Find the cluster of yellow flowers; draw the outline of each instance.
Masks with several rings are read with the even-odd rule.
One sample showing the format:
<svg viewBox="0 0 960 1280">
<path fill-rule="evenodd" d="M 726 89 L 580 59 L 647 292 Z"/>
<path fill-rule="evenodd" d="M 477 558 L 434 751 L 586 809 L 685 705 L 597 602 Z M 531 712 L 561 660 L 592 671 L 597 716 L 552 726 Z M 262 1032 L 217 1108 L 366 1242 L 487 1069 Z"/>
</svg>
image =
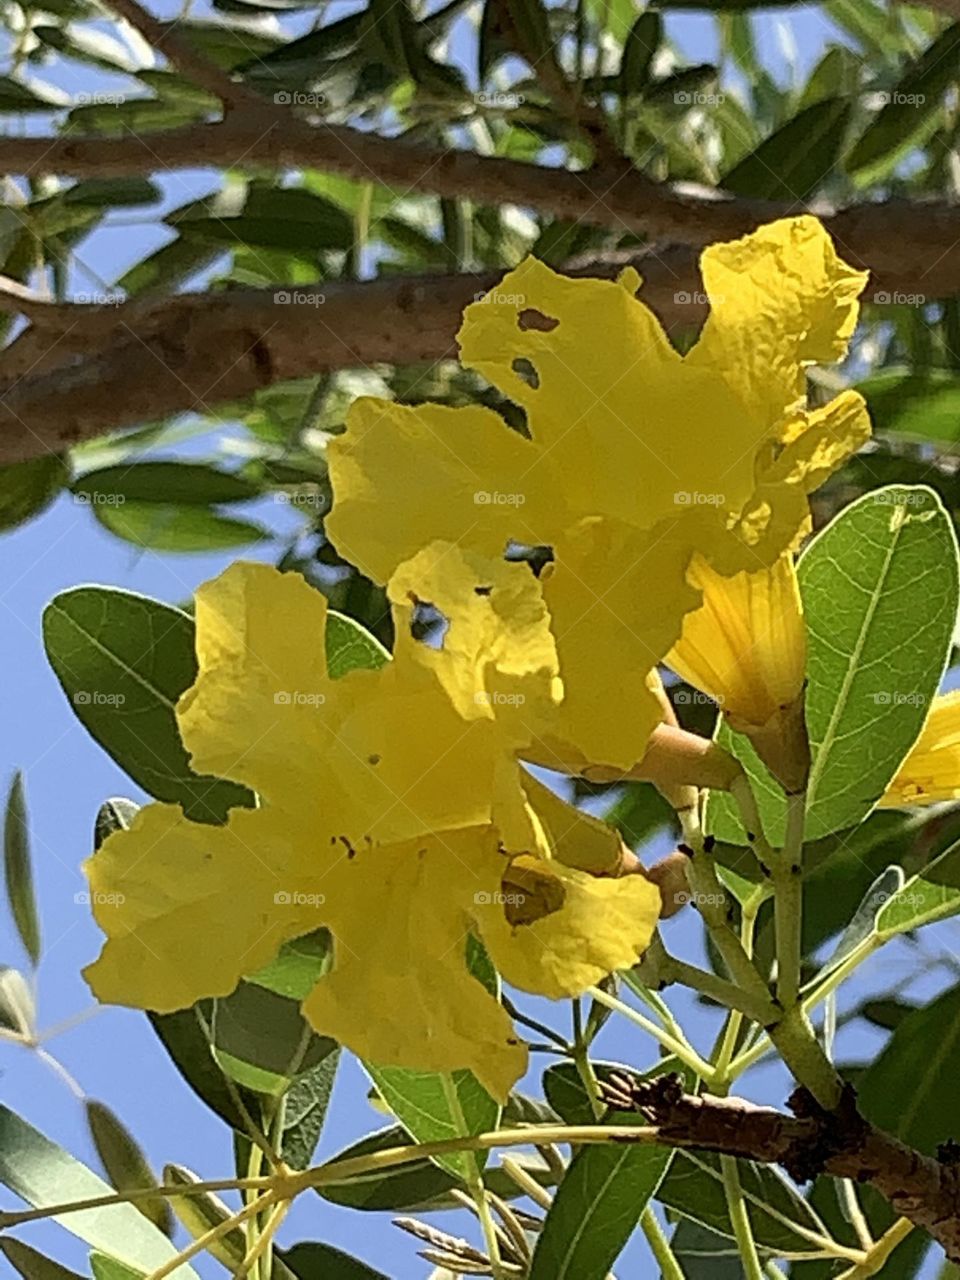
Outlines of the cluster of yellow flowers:
<svg viewBox="0 0 960 1280">
<path fill-rule="evenodd" d="M 539 784 L 522 763 L 639 776 L 667 712 L 656 668 L 663 663 L 719 702 L 733 727 L 747 733 L 788 791 L 801 789 L 808 764 L 803 726 L 804 630 L 792 555 L 809 528 L 808 494 L 869 437 L 865 402 L 851 390 L 816 408 L 807 407 L 805 367 L 844 356 L 866 276 L 842 263 L 817 219 L 798 216 L 705 251 L 701 266 L 711 314 L 694 348 L 681 356 L 638 293 L 640 278 L 630 269 L 616 282 L 568 278 L 529 258 L 464 315 L 460 357 L 526 412 L 526 431 L 511 430 L 493 410 L 359 400 L 328 452 L 335 502 L 326 530 L 343 556 L 388 589 L 398 638 L 391 662 L 329 680 L 324 657 L 326 600 L 296 575 L 239 563 L 197 592 L 198 678 L 176 709 L 194 769 L 244 783 L 257 793 L 258 809 L 233 811 L 222 828 L 191 823 L 175 805 L 152 804 L 86 864 L 106 946 L 86 975 L 100 999 L 168 1011 L 229 991 L 272 959 L 283 942 L 323 926 L 333 935 L 334 963 L 303 1005 L 310 1023 L 373 1062 L 440 1070 L 468 1067 L 501 1098 L 525 1069 L 526 1050 L 501 1005 L 467 970 L 466 938 L 475 933 L 508 983 L 552 997 L 577 995 L 608 972 L 632 964 L 649 943 L 661 909 L 658 889 L 642 875 L 628 874 L 618 835 Z M 419 605 L 431 604 L 445 619 L 441 644 L 414 639 L 411 626 Z M 537 577 L 517 553 L 546 546 L 553 556 Z"/>
</svg>

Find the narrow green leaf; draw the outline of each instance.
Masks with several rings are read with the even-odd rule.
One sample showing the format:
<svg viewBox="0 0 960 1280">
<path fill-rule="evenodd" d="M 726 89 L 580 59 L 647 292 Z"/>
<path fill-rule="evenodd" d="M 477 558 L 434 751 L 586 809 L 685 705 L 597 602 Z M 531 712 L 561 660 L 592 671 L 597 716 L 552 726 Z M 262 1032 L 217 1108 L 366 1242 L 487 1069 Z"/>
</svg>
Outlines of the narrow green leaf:
<svg viewBox="0 0 960 1280">
<path fill-rule="evenodd" d="M 16 464 L 0 467 L 0 531 L 13 529 L 43 512 L 64 488 L 69 476 L 67 465 L 61 456 L 46 454 L 40 457 Z"/>
<path fill-rule="evenodd" d="M 102 1164 L 112 1185 L 119 1191 L 141 1190 L 156 1187 L 157 1181 L 143 1153 L 133 1137 L 116 1114 L 102 1103 L 88 1099 L 85 1104 L 88 1127 Z M 173 1220 L 169 1205 L 162 1196 L 149 1199 L 138 1198 L 133 1206 L 166 1235 L 172 1235 Z"/>
<path fill-rule="evenodd" d="M 876 430 L 924 439 L 954 441 L 960 438 L 960 375 L 949 369 L 928 369 L 916 372 L 909 369 L 893 368 L 882 370 L 857 384 L 856 388 L 865 398 Z"/>
<path fill-rule="evenodd" d="M 58 1262 L 40 1253 L 35 1249 L 20 1241 L 9 1237 L 0 1237 L 0 1252 L 23 1280 L 83 1280 L 76 1273 L 68 1269 Z"/>
<path fill-rule="evenodd" d="M 34 889 L 31 862 L 28 819 L 22 774 L 18 770 L 13 779 L 8 793 L 4 825 L 4 861 L 7 898 L 21 942 L 35 967 L 39 962 L 41 951 L 40 927 Z"/>
<path fill-rule="evenodd" d="M 115 504 L 100 502 L 93 499 L 92 510 L 98 522 L 115 535 L 137 546 L 157 551 L 189 553 L 226 550 L 254 544 L 270 537 L 269 530 L 257 523 L 223 516 L 210 507 L 159 502 L 124 500 Z"/>
<path fill-rule="evenodd" d="M 955 843 L 926 867 L 921 874 L 907 881 L 895 894 L 891 895 L 876 917 L 876 933 L 884 939 L 960 913 L 960 844 Z"/>
<path fill-rule="evenodd" d="M 249 500 L 256 497 L 260 490 L 250 479 L 224 471 L 209 464 L 161 461 L 109 467 L 83 474 L 71 485 L 71 492 L 90 503 L 109 503 L 119 497 L 125 501 L 156 503 L 207 505 Z"/>
<path fill-rule="evenodd" d="M 360 1260 L 330 1245 L 313 1242 L 301 1242 L 279 1252 L 279 1256 L 291 1273 L 300 1280 L 389 1280 L 382 1272 L 375 1270 Z"/>
<path fill-rule="evenodd" d="M 639 16 L 631 28 L 623 49 L 620 67 L 621 94 L 626 97 L 632 94 L 642 94 L 649 81 L 651 63 L 663 39 L 663 27 L 661 15 L 656 10 L 648 10 Z"/>
<path fill-rule="evenodd" d="M 34 995 L 30 985 L 22 974 L 18 970 L 5 966 L 0 966 L 0 1027 L 25 1038 L 33 1036 L 36 1026 L 36 1015 Z"/>
<path fill-rule="evenodd" d="M 94 1280 L 146 1280 L 144 1272 L 131 1267 L 109 1255 L 95 1251 L 89 1256 Z"/>
<path fill-rule="evenodd" d="M 914 148 L 926 141 L 935 128 L 942 114 L 943 96 L 960 71 L 960 22 L 947 28 L 914 62 L 889 93 L 882 95 L 885 101 L 878 114 L 855 144 L 847 159 L 848 171 L 865 184 L 889 175 Z"/>
<path fill-rule="evenodd" d="M 74 1200 L 84 1200 L 112 1195 L 112 1188 L 84 1165 L 5 1106 L 0 1105 L 0 1182 L 33 1207 L 47 1207 Z M 149 1273 L 168 1262 L 177 1253 L 169 1240 L 130 1204 L 123 1203 L 57 1216 L 53 1219 L 80 1239 L 133 1268 Z M 189 1265 L 181 1264 L 171 1274 L 179 1280 L 196 1280 L 196 1274 Z"/>
<path fill-rule="evenodd" d="M 798 201 L 810 198 L 830 174 L 840 155 L 850 114 L 850 103 L 841 97 L 818 101 L 802 110 L 735 165 L 722 179 L 721 186 L 736 194 L 758 198 Z"/>
</svg>

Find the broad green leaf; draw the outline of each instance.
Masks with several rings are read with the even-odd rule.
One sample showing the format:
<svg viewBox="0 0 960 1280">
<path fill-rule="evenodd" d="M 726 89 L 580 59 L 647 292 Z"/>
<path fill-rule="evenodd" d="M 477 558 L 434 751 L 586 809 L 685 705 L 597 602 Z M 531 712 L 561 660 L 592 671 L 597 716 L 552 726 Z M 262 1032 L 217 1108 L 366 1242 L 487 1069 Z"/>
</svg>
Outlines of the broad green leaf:
<svg viewBox="0 0 960 1280">
<path fill-rule="evenodd" d="M 426 1142 L 473 1135 L 497 1128 L 500 1111 L 497 1103 L 469 1071 L 456 1071 L 448 1078 L 436 1072 L 421 1072 L 395 1067 L 376 1067 L 365 1063 L 367 1071 L 387 1106 L 417 1141 Z M 438 1158 L 438 1162 L 459 1177 L 464 1177 L 466 1163 L 477 1163 L 473 1153 Z"/>
<path fill-rule="evenodd" d="M 114 466 L 86 473 L 72 483 L 71 492 L 90 503 L 103 503 L 109 505 L 112 498 L 138 502 L 205 505 L 249 500 L 258 496 L 259 488 L 248 479 L 206 464 L 198 463 L 160 461 Z"/>
<path fill-rule="evenodd" d="M 245 1121 L 233 1095 L 238 1092 L 248 1112 L 254 1113 L 256 1109 L 256 1096 L 237 1085 L 230 1089 L 223 1071 L 214 1055 L 200 1015 L 195 1007 L 169 1014 L 147 1014 L 149 1021 L 177 1069 L 190 1087 L 207 1106 L 237 1132 L 246 1132 Z"/>
<path fill-rule="evenodd" d="M 908 369 L 895 368 L 882 370 L 857 384 L 856 388 L 865 398 L 876 430 L 924 439 L 951 441 L 960 438 L 960 375 L 949 369 L 928 369 L 916 372 Z"/>
<path fill-rule="evenodd" d="M 823 1231 L 822 1224 L 814 1211 L 776 1167 L 738 1160 L 738 1169 L 753 1233 L 758 1245 L 775 1253 L 816 1253 L 817 1249 L 802 1232 Z M 729 1239 L 734 1237 L 722 1180 L 719 1156 L 706 1152 L 679 1152 L 657 1192 L 657 1199 L 668 1208 Z"/>
<path fill-rule="evenodd" d="M 798 572 L 808 631 L 806 715 L 813 759 L 808 789 L 806 836 L 812 841 L 858 824 L 877 803 L 918 735 L 943 676 L 957 618 L 958 582 L 956 539 L 951 522 L 937 494 L 924 486 L 892 486 L 870 492 L 843 510 L 810 545 L 799 561 Z M 783 794 L 745 741 L 722 726 L 716 737 L 740 757 L 755 785 L 767 836 L 775 844 L 782 844 L 785 822 Z M 710 805 L 710 829 L 722 839 L 743 843 L 743 830 L 727 797 L 714 795 Z"/>
<path fill-rule="evenodd" d="M 721 1236 L 689 1218 L 681 1218 L 671 1238 L 671 1247 L 680 1263 L 685 1280 L 743 1280 L 744 1272 L 736 1242 L 726 1237 Z"/>
<path fill-rule="evenodd" d="M 180 738 L 174 714 L 177 699 L 196 679 L 193 620 L 177 609 L 126 591 L 81 586 L 57 595 L 44 612 L 43 631 L 47 656 L 80 721 L 132 779 L 157 799 L 182 804 L 187 816 L 198 821 L 223 822 L 231 806 L 252 804 L 251 792 L 235 784 L 193 774 Z"/>
<path fill-rule="evenodd" d="M 88 1098 L 85 1103 L 86 1117 L 90 1133 L 104 1169 L 111 1183 L 118 1191 L 141 1190 L 157 1186 L 157 1181 L 140 1147 L 122 1122 L 108 1106 Z M 149 1199 L 138 1198 L 133 1206 L 166 1235 L 172 1235 L 173 1221 L 169 1205 L 162 1196 Z"/>
<path fill-rule="evenodd" d="M 287 998 L 302 1001 L 308 996 L 328 966 L 332 953 L 329 933 L 324 928 L 284 943 L 275 959 L 261 970 L 249 976 L 249 981 Z"/>
<path fill-rule="evenodd" d="M 94 208 L 106 208 L 136 206 L 154 203 L 161 199 L 161 193 L 156 184 L 145 178 L 131 177 L 88 179 L 76 183 L 62 194 L 61 198 L 66 206 L 86 206 Z"/>
<path fill-rule="evenodd" d="M 0 1237 L 0 1252 L 23 1280 L 82 1280 L 82 1278 L 56 1261 L 47 1257 L 25 1243 L 10 1237 Z"/>
<path fill-rule="evenodd" d="M 921 874 L 907 881 L 882 907 L 876 917 L 876 933 L 884 939 L 909 931 L 960 912 L 960 844 L 954 844 L 927 866 Z"/>
<path fill-rule="evenodd" d="M 811 71 L 798 104 L 798 112 L 825 99 L 848 98 L 858 92 L 863 61 L 845 47 L 839 45 L 830 48 Z"/>
<path fill-rule="evenodd" d="M 847 169 L 863 184 L 888 176 L 913 149 L 927 140 L 936 127 L 942 114 L 943 96 L 960 71 L 960 23 L 955 23 L 946 29 L 916 60 L 888 93 L 883 95 L 884 105 L 853 147 L 847 159 Z"/>
<path fill-rule="evenodd" d="M 925 1154 L 933 1154 L 940 1143 L 955 1135 L 960 1128 L 960 1092 L 955 1088 L 957 1058 L 960 1053 L 960 986 L 954 986 L 903 1020 L 880 1054 L 864 1072 L 857 1085 L 859 1107 L 867 1118 Z"/>
<path fill-rule="evenodd" d="M 302 1016 L 298 1001 L 288 999 L 251 982 L 242 981 L 231 995 L 202 1003 L 204 1018 L 210 1028 L 215 1056 L 226 1074 L 239 1084 L 261 1093 L 278 1095 L 286 1090 L 289 1081 L 312 1069 L 336 1050 L 336 1042 L 313 1032 Z"/>
<path fill-rule="evenodd" d="M 851 109 L 849 101 L 841 98 L 819 100 L 803 109 L 735 165 L 722 179 L 720 185 L 736 194 L 759 198 L 796 201 L 809 199 L 828 177 L 838 160 L 842 148 Z"/>
<path fill-rule="evenodd" d="M 28 817 L 22 775 L 18 770 L 13 779 L 8 793 L 4 823 L 4 863 L 7 898 L 21 942 L 34 966 L 38 964 L 41 953 L 41 941 L 39 920 L 33 883 L 30 849 Z"/>
<path fill-rule="evenodd" d="M 296 1169 L 304 1169 L 310 1166 L 326 1116 L 339 1062 L 340 1052 L 338 1047 L 312 1068 L 299 1076 L 287 1092 L 285 1100 L 284 1125 L 280 1143 L 282 1157 L 289 1166 Z"/>
<path fill-rule="evenodd" d="M 368 1266 L 358 1259 L 330 1245 L 313 1242 L 301 1242 L 279 1252 L 279 1256 L 291 1273 L 300 1280 L 389 1280 L 384 1274 Z"/>
<path fill-rule="evenodd" d="M 628 783 L 603 815 L 604 821 L 615 827 L 630 846 L 635 849 L 673 821 L 673 809 L 651 783 Z"/>
<path fill-rule="evenodd" d="M 51 504 L 64 487 L 69 477 L 67 465 L 60 455 L 45 454 L 40 457 L 0 468 L 0 531 L 13 529 L 38 515 Z"/>
<path fill-rule="evenodd" d="M 556 1194 L 536 1244 L 529 1280 L 604 1280 L 636 1226 L 640 1215 L 663 1179 L 676 1153 L 669 1146 L 613 1144 L 585 1146 L 575 1154 Z M 636 1122 L 639 1127 L 647 1123 L 643 1116 L 626 1117 L 617 1115 L 617 1124 Z"/>
<path fill-rule="evenodd" d="M 112 1195 L 112 1188 L 89 1169 L 6 1107 L 0 1104 L 0 1182 L 33 1207 L 45 1207 L 76 1200 L 84 1200 Z M 130 1204 L 122 1203 L 54 1217 L 63 1227 L 95 1248 L 140 1271 L 148 1274 L 175 1257 L 176 1251 L 168 1239 Z M 179 1280 L 197 1280 L 190 1265 L 182 1264 L 171 1273 Z"/>
<path fill-rule="evenodd" d="M 223 516 L 214 509 L 206 506 L 160 502 L 121 500 L 114 503 L 99 501 L 92 495 L 89 503 L 98 522 L 115 535 L 137 546 L 157 551 L 189 553 L 218 551 L 248 546 L 271 537 L 269 530 L 254 522 Z"/>
</svg>

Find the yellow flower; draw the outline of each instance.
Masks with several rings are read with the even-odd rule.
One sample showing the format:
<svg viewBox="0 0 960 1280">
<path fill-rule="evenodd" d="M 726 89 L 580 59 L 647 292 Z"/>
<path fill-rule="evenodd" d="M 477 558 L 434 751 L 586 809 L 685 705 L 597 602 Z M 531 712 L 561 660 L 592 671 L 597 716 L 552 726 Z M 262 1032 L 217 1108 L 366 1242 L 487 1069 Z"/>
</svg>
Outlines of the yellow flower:
<svg viewBox="0 0 960 1280">
<path fill-rule="evenodd" d="M 576 755 L 627 771 L 640 759 L 661 711 L 646 676 L 680 638 L 683 617 L 701 602 L 686 576 L 691 558 L 698 551 L 716 572 L 730 576 L 772 565 L 809 527 L 808 493 L 868 439 L 869 423 L 862 397 L 847 391 L 821 409 L 806 409 L 805 368 L 813 362 L 839 360 L 852 333 L 866 276 L 842 263 L 818 220 L 799 216 L 774 223 L 739 241 L 707 248 L 700 263 L 712 310 L 697 344 L 684 356 L 675 351 L 654 313 L 636 296 L 641 278 L 629 269 L 615 282 L 565 277 L 528 258 L 491 293 L 467 309 L 459 337 L 462 363 L 480 373 L 526 411 L 526 433 L 508 429 L 500 415 L 484 407 L 404 406 L 367 398 L 352 405 L 345 433 L 328 448 L 335 500 L 327 528 L 340 553 L 377 581 L 387 582 L 399 564 L 438 538 L 498 558 L 511 544 L 551 547 L 554 559 L 541 573 L 564 688 L 563 730 Z"/>
<path fill-rule="evenodd" d="M 698 554 L 692 561 L 687 580 L 702 593 L 702 606 L 685 616 L 680 639 L 668 655 L 665 663 L 687 682 L 716 701 L 731 727 L 749 737 L 757 752 L 790 793 L 802 790 L 809 768 L 809 749 L 804 720 L 803 697 L 806 661 L 806 637 L 800 593 L 792 555 L 788 552 L 768 568 L 723 578 Z"/>
<path fill-rule="evenodd" d="M 960 800 L 960 690 L 936 697 L 920 735 L 878 805 L 883 808 L 899 808 Z"/>
<path fill-rule="evenodd" d="M 398 639 L 393 661 L 330 680 L 325 660 L 326 601 L 297 575 L 254 564 L 236 564 L 196 593 L 198 678 L 176 707 L 179 725 L 195 769 L 245 783 L 258 793 L 258 809 L 234 809 L 223 827 L 188 822 L 178 805 L 153 804 L 141 810 L 129 830 L 112 834 L 86 865 L 96 917 L 108 940 L 86 976 L 99 999 L 163 1012 L 186 1007 L 203 997 L 222 996 L 273 959 L 283 942 L 325 926 L 332 934 L 335 961 L 302 1006 L 311 1024 L 373 1062 L 444 1071 L 467 1067 L 501 1099 L 526 1067 L 526 1051 L 505 1010 L 466 969 L 466 937 L 475 932 L 507 981 L 554 998 L 580 992 L 611 970 L 632 964 L 650 940 L 659 909 L 658 890 L 641 876 L 600 878 L 620 865 L 620 839 L 609 827 L 561 802 L 515 764 L 511 737 L 523 736 L 519 719 L 494 714 L 490 694 L 498 689 L 550 698 L 550 677 L 536 675 L 550 646 L 537 645 L 539 587 L 524 566 L 501 564 L 499 578 L 456 621 L 440 650 L 413 640 L 410 626 L 417 599 L 427 599 L 445 570 L 439 561 L 424 588 L 410 567 L 394 604 Z"/>
</svg>

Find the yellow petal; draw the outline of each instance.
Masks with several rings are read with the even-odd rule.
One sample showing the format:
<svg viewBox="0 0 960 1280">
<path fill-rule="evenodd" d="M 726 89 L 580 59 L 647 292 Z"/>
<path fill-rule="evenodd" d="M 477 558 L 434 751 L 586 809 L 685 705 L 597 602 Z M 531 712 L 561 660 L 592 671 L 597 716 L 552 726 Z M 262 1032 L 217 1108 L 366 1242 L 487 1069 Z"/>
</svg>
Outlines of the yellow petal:
<svg viewBox="0 0 960 1280">
<path fill-rule="evenodd" d="M 823 225 L 813 216 L 798 216 L 771 223 L 735 242 L 712 245 L 701 255 L 701 271 L 711 310 L 697 344 L 687 358 L 690 363 L 717 371 L 728 383 L 748 415 L 750 430 L 769 432 L 805 395 L 804 370 L 810 363 L 839 361 L 844 356 L 858 316 L 858 298 L 866 284 L 868 273 L 854 270 L 840 259 Z"/>
<path fill-rule="evenodd" d="M 140 810 L 129 830 L 113 833 L 85 864 L 94 916 L 108 939 L 98 960 L 83 971 L 95 994 L 103 1001 L 165 1012 L 187 1007 L 202 998 L 229 994 L 243 975 L 254 973 L 274 958 L 282 942 L 323 925 L 308 854 L 296 841 L 282 815 L 269 815 L 260 810 L 232 810 L 226 826 L 199 825 L 187 820 L 178 806 L 154 804 Z"/>
<path fill-rule="evenodd" d="M 556 496 L 556 486 L 550 483 L 551 465 L 542 450 L 508 427 L 496 413 L 481 407 L 450 408 L 432 404 L 410 407 L 364 397 L 350 406 L 345 433 L 331 440 L 326 454 L 337 499 L 324 527 L 340 554 L 376 581 L 385 582 L 399 564 L 436 539 L 459 543 L 490 555 L 502 555 L 510 539 L 535 543 L 549 541 L 555 522 L 550 513 L 557 510 L 557 497 L 547 507 L 539 498 L 547 485 Z"/>
<path fill-rule="evenodd" d="M 613 971 L 633 965 L 649 944 L 659 918 L 661 899 L 659 890 L 640 874 L 611 879 L 596 877 L 554 861 L 523 857 L 513 861 L 501 882 L 500 900 L 476 908 L 476 927 L 496 967 L 506 981 L 519 988 L 558 999 L 577 995 Z"/>
<path fill-rule="evenodd" d="M 781 556 L 770 569 L 724 577 L 714 571 L 700 555 L 693 559 L 688 577 L 691 585 L 702 592 L 703 605 L 685 616 L 681 638 L 668 655 L 666 662 L 680 677 L 715 701 L 726 714 L 745 725 L 761 727 L 800 696 L 805 678 L 806 639 L 801 600 L 792 555 Z"/>
<path fill-rule="evenodd" d="M 567 866 L 599 875 L 610 875 L 618 869 L 621 861 L 622 841 L 618 832 L 607 824 L 568 803 L 529 773 L 523 775 L 523 787 L 535 817 L 541 856 L 554 859 Z"/>
<path fill-rule="evenodd" d="M 334 922 L 334 965 L 304 1003 L 304 1012 L 317 1031 L 335 1037 L 363 1058 L 378 1064 L 445 1072 L 468 1067 L 493 1095 L 503 1100 L 526 1066 L 527 1050 L 502 1006 L 466 969 L 466 946 L 476 899 L 490 898 L 494 888 L 489 869 L 507 861 L 496 853 L 496 835 L 491 831 L 474 830 L 449 838 L 427 838 L 416 844 L 382 849 L 339 870 L 330 889 L 331 898 L 349 905 Z"/>
<path fill-rule="evenodd" d="M 879 808 L 901 808 L 960 800 L 960 690 L 935 698 L 921 734 L 880 801 Z"/>
<path fill-rule="evenodd" d="M 237 562 L 215 579 L 201 586 L 196 593 L 196 645 L 199 671 L 194 685 L 182 696 L 177 707 L 178 724 L 194 770 L 247 784 L 262 795 L 278 799 L 294 796 L 310 783 L 309 756 L 324 736 L 319 722 L 328 689 L 325 654 L 326 599 L 297 573 L 282 573 L 268 565 Z"/>
</svg>

